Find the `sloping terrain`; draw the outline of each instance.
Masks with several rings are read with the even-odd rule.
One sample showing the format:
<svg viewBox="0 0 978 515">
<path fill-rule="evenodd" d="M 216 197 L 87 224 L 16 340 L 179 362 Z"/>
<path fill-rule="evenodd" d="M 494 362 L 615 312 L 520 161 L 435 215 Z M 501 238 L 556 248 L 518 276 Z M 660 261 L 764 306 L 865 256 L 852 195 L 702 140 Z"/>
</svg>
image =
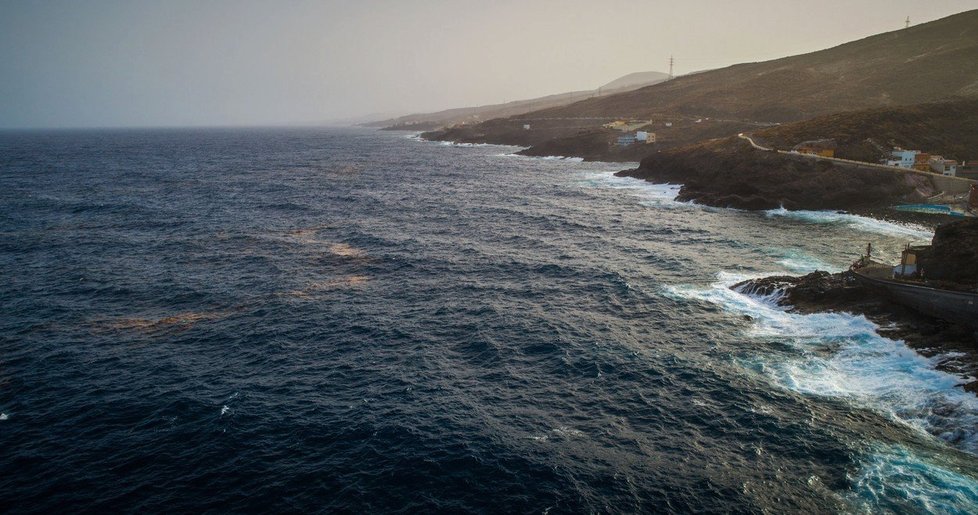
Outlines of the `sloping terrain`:
<svg viewBox="0 0 978 515">
<path fill-rule="evenodd" d="M 888 149 L 897 146 L 909 149 L 916 149 L 961 161 L 978 160 L 978 97 L 958 100 L 888 108 L 880 108 L 828 115 L 790 124 L 763 129 L 753 133 L 755 139 L 773 148 L 789 149 L 800 142 L 832 137 L 838 145 L 835 156 L 850 159 L 874 162 L 881 156 L 881 148 Z"/>
<path fill-rule="evenodd" d="M 764 62 L 743 64 L 686 76 L 630 92 L 582 101 L 566 106 L 520 115 L 529 118 L 556 117 L 625 117 L 645 119 L 663 113 L 680 113 L 699 116 L 724 117 L 773 122 L 795 121 L 823 114 L 857 109 L 923 103 L 959 96 L 978 96 L 978 10 L 972 10 L 918 26 L 872 36 L 825 50 Z"/>
<path fill-rule="evenodd" d="M 826 209 L 867 210 L 882 208 L 896 201 L 919 202 L 925 197 L 922 193 L 934 193 L 927 179 L 919 175 L 858 166 L 758 150 L 736 137 L 732 137 L 650 155 L 642 160 L 638 169 L 619 172 L 619 176 L 635 177 L 658 183 L 682 184 L 678 199 L 720 207 L 761 210 L 778 208 L 816 210 Z"/>
<path fill-rule="evenodd" d="M 922 201 L 925 197 L 939 192 L 929 173 L 909 173 L 754 149 L 743 140 L 735 136 L 652 154 L 642 160 L 639 168 L 621 174 L 655 181 L 685 184 L 679 197 L 712 205 L 750 209 L 768 209 L 783 206 L 790 209 L 872 209 L 897 203 Z M 759 130 L 751 134 L 755 140 L 770 148 L 786 150 L 803 141 L 830 138 L 837 142 L 836 156 L 874 164 L 892 145 L 918 149 L 961 160 L 978 159 L 978 98 L 841 113 Z"/>
<path fill-rule="evenodd" d="M 589 98 L 625 92 L 661 82 L 667 79 L 669 75 L 659 72 L 636 72 L 619 78 L 594 90 L 578 91 L 504 103 L 474 107 L 455 108 L 431 113 L 414 114 L 366 124 L 366 126 L 383 127 L 393 129 L 418 129 L 427 130 L 464 123 L 474 123 L 497 118 L 505 118 L 554 107 L 563 106 Z"/>
</svg>

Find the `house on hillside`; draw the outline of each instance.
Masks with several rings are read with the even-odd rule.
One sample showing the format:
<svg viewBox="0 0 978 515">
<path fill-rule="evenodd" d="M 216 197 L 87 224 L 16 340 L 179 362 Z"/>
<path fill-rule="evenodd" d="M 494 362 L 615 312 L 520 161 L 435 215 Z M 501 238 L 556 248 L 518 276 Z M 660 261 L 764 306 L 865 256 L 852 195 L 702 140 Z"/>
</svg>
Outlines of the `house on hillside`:
<svg viewBox="0 0 978 515">
<path fill-rule="evenodd" d="M 885 161 L 885 164 L 889 166 L 894 166 L 909 169 L 913 169 L 917 159 L 916 156 L 921 152 L 917 150 L 905 150 L 896 146 L 891 152 L 891 157 Z"/>
<path fill-rule="evenodd" d="M 634 134 L 625 134 L 617 138 L 617 146 L 627 146 L 636 143 L 637 139 Z"/>
<path fill-rule="evenodd" d="M 930 158 L 928 162 L 930 166 L 930 171 L 947 176 L 956 176 L 958 164 L 956 160 L 948 160 L 939 155 L 935 155 Z"/>
<path fill-rule="evenodd" d="M 822 157 L 827 157 L 831 158 L 835 156 L 835 152 L 837 145 L 834 139 L 817 139 L 803 142 L 795 146 L 792 150 L 802 154 L 816 155 Z"/>
<path fill-rule="evenodd" d="M 642 131 L 636 131 L 636 139 L 647 144 L 651 144 L 656 142 L 656 134 L 652 132 Z"/>
<path fill-rule="evenodd" d="M 920 171 L 929 172 L 930 170 L 930 165 L 929 161 L 932 156 L 928 153 L 923 152 L 919 152 L 915 157 L 913 169 Z"/>
<path fill-rule="evenodd" d="M 973 165 L 975 164 L 968 165 L 967 162 L 962 161 L 960 165 L 957 168 L 956 172 L 956 176 L 968 179 L 978 180 L 978 166 Z M 975 163 L 972 160 L 971 163 Z"/>
</svg>

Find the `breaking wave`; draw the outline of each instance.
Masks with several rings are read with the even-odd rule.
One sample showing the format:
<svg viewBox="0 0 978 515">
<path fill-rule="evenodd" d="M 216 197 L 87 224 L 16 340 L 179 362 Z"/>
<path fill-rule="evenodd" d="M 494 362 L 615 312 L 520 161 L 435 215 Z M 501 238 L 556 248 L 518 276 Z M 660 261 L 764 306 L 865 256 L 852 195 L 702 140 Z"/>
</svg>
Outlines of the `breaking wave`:
<svg viewBox="0 0 978 515">
<path fill-rule="evenodd" d="M 859 511 L 869 512 L 960 513 L 973 513 L 978 502 L 978 482 L 956 470 L 954 463 L 942 463 L 939 457 L 921 457 L 902 447 L 896 446 L 882 449 L 863 458 L 861 470 L 849 478 L 853 488 L 846 500 Z"/>
<path fill-rule="evenodd" d="M 806 223 L 843 225 L 853 229 L 895 237 L 908 238 L 916 240 L 930 240 L 934 234 L 933 230 L 920 225 L 887 221 L 835 211 L 789 210 L 782 208 L 765 211 L 766 217 L 781 217 L 795 219 Z"/>
<path fill-rule="evenodd" d="M 672 295 L 716 304 L 730 311 L 750 317 L 752 324 L 748 334 L 755 338 L 776 340 L 790 346 L 793 351 L 788 359 L 774 359 L 765 353 L 742 358 L 743 366 L 765 376 L 779 386 L 808 395 L 843 398 L 855 405 L 873 410 L 928 434 L 964 451 L 978 455 L 978 398 L 960 388 L 965 379 L 936 369 L 941 357 L 926 358 L 906 346 L 904 342 L 883 337 L 877 333 L 878 326 L 864 317 L 843 313 L 798 314 L 789 312 L 777 304 L 779 295 L 757 296 L 734 291 L 730 286 L 752 277 L 721 272 L 718 281 L 707 288 L 681 286 L 667 288 Z"/>
</svg>

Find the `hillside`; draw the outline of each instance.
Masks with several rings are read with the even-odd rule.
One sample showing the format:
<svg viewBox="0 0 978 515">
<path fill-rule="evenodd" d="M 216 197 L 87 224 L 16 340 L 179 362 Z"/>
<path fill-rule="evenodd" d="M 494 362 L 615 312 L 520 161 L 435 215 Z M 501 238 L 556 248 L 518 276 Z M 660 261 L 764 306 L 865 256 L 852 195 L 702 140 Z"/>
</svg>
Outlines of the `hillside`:
<svg viewBox="0 0 978 515">
<path fill-rule="evenodd" d="M 957 96 L 978 96 L 978 9 L 905 29 L 876 35 L 821 51 L 764 62 L 744 64 L 685 76 L 630 92 L 587 100 L 566 106 L 522 115 L 526 117 L 580 117 L 584 116 L 649 118 L 662 113 L 682 113 L 700 116 L 735 118 L 774 122 L 794 121 L 840 111 L 930 102 Z"/>
<path fill-rule="evenodd" d="M 635 177 L 658 183 L 682 184 L 678 199 L 715 206 L 765 210 L 778 208 L 819 210 L 823 209 L 876 210 L 898 202 L 918 202 L 935 191 L 932 185 L 918 175 L 844 165 L 829 161 L 804 158 L 753 149 L 745 141 L 732 137 L 650 155 L 643 159 L 638 169 L 619 172 L 619 176 Z"/>
<path fill-rule="evenodd" d="M 486 120 L 511 117 L 535 111 L 562 106 L 590 98 L 625 92 L 661 82 L 669 77 L 664 73 L 651 71 L 632 73 L 614 80 L 596 89 L 557 94 L 526 100 L 474 107 L 455 108 L 431 113 L 414 114 L 366 124 L 366 126 L 383 127 L 394 129 L 420 129 L 425 130 L 465 123 L 475 123 Z"/>
<path fill-rule="evenodd" d="M 621 90 L 629 88 L 638 88 L 662 82 L 668 78 L 668 74 L 654 71 L 648 71 L 646 72 L 639 72 L 631 73 L 601 86 L 600 90 L 607 91 Z"/>
<path fill-rule="evenodd" d="M 619 160 L 626 156 L 606 143 L 613 137 L 601 129 L 601 125 L 617 119 L 646 120 L 661 142 L 648 153 L 783 123 L 860 109 L 888 108 L 954 99 L 978 99 L 978 9 L 898 31 L 877 35 L 817 52 L 758 63 L 743 64 L 685 76 L 628 92 L 594 98 L 562 106 L 426 133 L 428 139 L 534 146 L 525 153 L 532 155 L 573 155 L 599 160 Z M 893 131 L 873 136 L 881 145 L 895 144 L 945 153 L 949 158 L 968 159 L 965 149 L 932 141 L 937 133 L 953 133 L 958 130 L 945 120 L 928 132 L 919 132 L 919 140 L 908 140 Z M 869 149 L 852 147 L 841 152 L 859 160 L 870 155 Z M 810 131 L 824 138 L 829 131 L 812 126 Z M 871 126 L 870 114 L 863 121 L 867 130 Z M 629 158 L 642 151 L 636 150 L 627 152 Z M 825 119 L 826 125 L 838 122 Z"/>
<path fill-rule="evenodd" d="M 978 98 L 951 101 L 887 108 L 880 108 L 834 114 L 795 123 L 763 129 L 753 133 L 756 140 L 770 147 L 781 149 L 790 149 L 799 142 L 827 138 L 834 139 L 837 144 L 836 157 L 874 162 L 881 157 L 880 147 L 887 149 L 897 146 L 910 149 L 917 149 L 960 161 L 978 160 Z"/>
<path fill-rule="evenodd" d="M 933 174 L 893 171 L 796 155 L 756 150 L 739 138 L 729 137 L 651 154 L 642 160 L 639 168 L 620 174 L 656 182 L 684 184 L 679 198 L 718 206 L 751 209 L 768 209 L 783 206 L 790 209 L 876 209 L 903 202 L 918 202 L 945 189 Z M 952 101 L 888 108 L 871 109 L 824 116 L 805 121 L 762 129 L 752 133 L 754 140 L 772 149 L 787 150 L 803 141 L 831 138 L 837 141 L 836 157 L 875 163 L 885 150 L 894 146 L 919 149 L 959 160 L 978 159 L 978 99 L 961 99 Z"/>
</svg>

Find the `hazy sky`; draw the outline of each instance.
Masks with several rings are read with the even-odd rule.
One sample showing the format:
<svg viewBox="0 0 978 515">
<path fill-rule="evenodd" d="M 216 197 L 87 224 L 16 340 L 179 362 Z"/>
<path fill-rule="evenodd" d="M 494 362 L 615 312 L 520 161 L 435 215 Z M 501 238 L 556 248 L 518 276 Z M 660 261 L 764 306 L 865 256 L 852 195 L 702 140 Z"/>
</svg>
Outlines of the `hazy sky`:
<svg viewBox="0 0 978 515">
<path fill-rule="evenodd" d="M 978 7 L 978 0 L 823 0 L 819 2 L 773 1 L 547 0 L 254 1 L 236 0 L 84 1 L 0 0 L 0 127 L 243 125 L 313 123 L 373 113 L 413 112 L 508 101 L 573 90 L 590 89 L 632 71 L 667 70 L 670 53 L 676 56 L 676 74 L 742 62 L 763 60 L 816 50 L 901 27 L 907 15 L 916 24 Z"/>
</svg>

